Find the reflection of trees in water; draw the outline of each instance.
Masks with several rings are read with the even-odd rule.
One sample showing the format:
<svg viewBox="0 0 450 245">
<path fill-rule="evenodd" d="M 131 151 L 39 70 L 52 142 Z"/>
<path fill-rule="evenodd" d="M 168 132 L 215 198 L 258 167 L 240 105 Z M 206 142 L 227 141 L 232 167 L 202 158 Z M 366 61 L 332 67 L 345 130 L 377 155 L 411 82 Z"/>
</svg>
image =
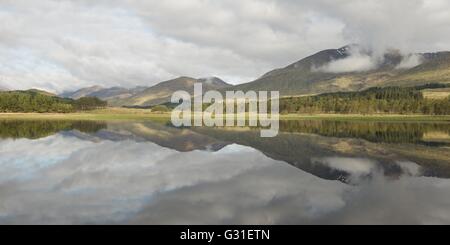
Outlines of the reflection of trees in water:
<svg viewBox="0 0 450 245">
<path fill-rule="evenodd" d="M 82 132 L 89 133 L 93 133 L 106 128 L 106 123 L 102 122 L 88 121 L 51 121 L 47 120 L 33 121 L 6 120 L 4 121 L 0 121 L 0 138 L 11 138 L 16 139 L 21 138 L 36 139 L 46 137 L 57 133 L 61 131 L 78 130 Z"/>
<path fill-rule="evenodd" d="M 423 143 L 423 137 L 426 132 L 442 132 L 450 135 L 450 124 L 442 123 L 413 123 L 393 122 L 389 123 L 383 122 L 359 122 L 319 120 L 312 120 L 310 121 L 280 121 L 280 130 L 283 132 L 294 132 L 315 134 L 323 136 L 342 138 L 361 138 L 373 142 L 398 143 Z"/>
</svg>

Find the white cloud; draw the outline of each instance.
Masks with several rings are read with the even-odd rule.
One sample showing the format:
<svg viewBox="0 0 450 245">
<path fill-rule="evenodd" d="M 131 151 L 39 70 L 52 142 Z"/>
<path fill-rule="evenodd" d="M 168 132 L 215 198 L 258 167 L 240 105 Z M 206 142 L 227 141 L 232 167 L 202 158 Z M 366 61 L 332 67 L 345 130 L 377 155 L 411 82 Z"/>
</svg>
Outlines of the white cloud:
<svg viewBox="0 0 450 245">
<path fill-rule="evenodd" d="M 31 87 L 44 88 L 60 92 L 64 90 L 97 84 L 105 86 L 120 86 L 152 85 L 160 81 L 183 75 L 196 77 L 217 76 L 231 82 L 243 82 L 252 80 L 269 70 L 296 60 L 310 52 L 312 43 L 316 51 L 327 47 L 340 45 L 344 42 L 338 38 L 330 39 L 322 36 L 330 30 L 333 35 L 339 34 L 343 24 L 332 22 L 328 18 L 316 17 L 308 13 L 287 13 L 285 8 L 276 2 L 268 1 L 242 1 L 238 2 L 222 1 L 134 1 L 60 1 L 43 0 L 38 3 L 25 0 L 0 2 L 0 52 L 10 54 L 2 57 L 0 65 L 0 83 L 6 86 L 23 89 Z M 305 32 L 310 33 L 314 40 L 302 36 Z M 324 32 L 315 32 L 316 27 Z M 22 55 L 16 55 L 17 52 L 26 52 Z"/>
<path fill-rule="evenodd" d="M 377 57 L 377 55 L 370 52 L 365 51 L 364 48 L 358 45 L 351 45 L 347 47 L 345 52 L 348 56 L 338 59 L 333 60 L 321 66 L 317 67 L 314 66 L 311 68 L 312 72 L 342 73 L 351 72 L 362 72 L 371 70 L 377 68 L 379 62 L 378 61 L 382 59 Z"/>
<path fill-rule="evenodd" d="M 279 0 L 209 1 L 194 0 L 184 1 L 149 1 L 127 0 L 99 1 L 43 0 L 38 2 L 29 0 L 1 0 L 0 5 L 0 86 L 19 88 L 36 87 L 59 91 L 97 84 L 105 86 L 120 86 L 152 85 L 160 81 L 183 75 L 196 77 L 217 76 L 231 82 L 244 82 L 249 81 L 276 67 L 281 67 L 320 50 L 339 47 L 349 43 L 357 42 L 380 51 L 392 47 L 402 49 L 403 53 L 443 50 L 450 49 L 450 2 L 442 0 L 407 0 L 391 1 L 321 0 L 283 1 Z M 355 57 L 342 63 L 333 64 L 332 70 L 342 70 L 342 66 L 352 66 L 356 63 L 361 63 L 356 69 L 367 69 L 370 64 L 367 57 Z"/>
<path fill-rule="evenodd" d="M 377 63 L 374 60 L 374 58 L 368 55 L 358 54 L 354 54 L 343 59 L 335 60 L 328 63 L 323 66 L 317 68 L 313 68 L 313 71 L 319 72 L 338 73 L 355 72 L 359 72 L 368 71 L 377 67 Z"/>
<path fill-rule="evenodd" d="M 363 175 L 367 175 L 374 172 L 377 168 L 376 167 L 376 163 L 368 159 L 354 158 L 332 157 L 318 159 L 314 160 L 323 164 L 333 169 L 343 171 L 355 175 L 359 176 Z"/>
</svg>

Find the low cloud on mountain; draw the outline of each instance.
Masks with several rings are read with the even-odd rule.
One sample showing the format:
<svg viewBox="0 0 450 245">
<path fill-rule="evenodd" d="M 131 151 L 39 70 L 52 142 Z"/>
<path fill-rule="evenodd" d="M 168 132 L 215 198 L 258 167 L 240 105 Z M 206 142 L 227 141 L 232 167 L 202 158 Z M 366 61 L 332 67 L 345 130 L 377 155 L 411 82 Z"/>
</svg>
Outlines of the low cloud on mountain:
<svg viewBox="0 0 450 245">
<path fill-rule="evenodd" d="M 400 69 L 407 69 L 415 67 L 421 64 L 423 59 L 420 55 L 414 54 L 406 56 L 405 56 L 398 66 L 395 68 Z"/>
<path fill-rule="evenodd" d="M 323 65 L 318 67 L 314 66 L 312 68 L 312 72 L 340 73 L 353 72 L 362 72 L 372 70 L 377 68 L 379 63 L 382 58 L 378 58 L 369 53 L 364 51 L 360 46 L 353 45 L 348 47 L 344 48 L 346 57 L 341 58 L 333 60 Z"/>
</svg>

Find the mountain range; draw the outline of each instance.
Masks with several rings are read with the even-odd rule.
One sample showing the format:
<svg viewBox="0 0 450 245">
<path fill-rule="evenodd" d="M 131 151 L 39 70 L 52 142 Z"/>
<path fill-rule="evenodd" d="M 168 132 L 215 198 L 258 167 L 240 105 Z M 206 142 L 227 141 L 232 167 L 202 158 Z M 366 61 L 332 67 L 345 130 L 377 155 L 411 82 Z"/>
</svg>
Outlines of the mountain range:
<svg viewBox="0 0 450 245">
<path fill-rule="evenodd" d="M 365 50 L 357 45 L 349 45 L 338 49 L 330 49 L 322 51 L 298 61 L 285 67 L 270 71 L 254 81 L 247 83 L 233 86 L 216 77 L 198 79 L 187 77 L 181 77 L 160 83 L 151 87 L 139 87 L 131 89 L 118 87 L 108 88 L 97 86 L 81 89 L 77 91 L 61 94 L 61 96 L 76 99 L 85 96 L 94 96 L 107 101 L 111 106 L 151 106 L 168 102 L 173 92 L 181 89 L 192 93 L 194 83 L 201 82 L 204 86 L 204 90 L 231 90 L 280 91 L 281 96 L 300 96 L 343 91 L 358 91 L 373 87 L 400 86 L 408 87 L 432 83 L 450 83 L 450 52 L 422 53 L 405 55 L 395 50 L 388 51 L 380 55 L 369 50 Z"/>
<path fill-rule="evenodd" d="M 67 92 L 60 95 L 60 96 L 68 98 L 76 99 L 87 96 L 92 97 L 97 97 L 108 102 L 111 106 L 135 106 L 144 107 L 156 105 L 169 102 L 172 94 L 177 91 L 180 90 L 186 91 L 193 94 L 194 83 L 203 83 L 203 90 L 219 90 L 233 86 L 216 77 L 203 78 L 197 79 L 189 77 L 181 77 L 163 82 L 151 87 L 137 87 L 132 89 L 120 88 L 122 87 L 104 88 L 99 86 L 95 86 L 81 89 L 73 92 Z"/>
<path fill-rule="evenodd" d="M 190 92 L 188 93 L 193 94 L 194 90 L 194 83 L 202 83 L 204 91 L 211 90 L 218 90 L 226 88 L 231 87 L 231 85 L 216 77 L 204 78 L 196 79 L 188 77 L 180 77 L 175 79 L 163 82 L 151 87 L 145 89 L 136 93 L 129 97 L 112 101 L 110 101 L 110 105 L 123 106 L 121 105 L 132 106 L 151 106 L 165 103 L 170 101 L 170 99 L 173 93 L 180 90 Z"/>
<path fill-rule="evenodd" d="M 267 73 L 260 78 L 252 82 L 235 86 L 235 90 L 265 90 L 267 91 L 276 90 L 280 91 L 280 95 L 289 96 L 319 94 L 323 93 L 347 91 L 358 91 L 377 86 L 381 87 L 390 86 L 412 86 L 421 85 L 429 83 L 450 83 L 450 52 L 428 53 L 421 54 L 403 55 L 400 52 L 393 50 L 383 54 L 382 56 L 376 57 L 371 52 L 358 50 L 355 53 L 354 49 L 359 49 L 351 46 L 347 46 L 339 49 L 335 49 L 325 50 L 308 57 L 283 68 L 274 70 Z M 354 71 L 348 70 L 357 63 L 368 63 L 369 61 L 373 67 L 367 67 L 366 70 L 356 70 Z"/>
<path fill-rule="evenodd" d="M 123 99 L 134 95 L 146 89 L 146 87 L 137 87 L 130 89 L 125 88 L 121 87 L 115 87 L 107 88 L 100 86 L 93 86 L 91 87 L 83 88 L 76 91 L 70 92 L 66 92 L 59 95 L 62 97 L 70 98 L 74 99 L 78 99 L 82 97 L 97 97 L 101 99 L 109 101 Z"/>
</svg>

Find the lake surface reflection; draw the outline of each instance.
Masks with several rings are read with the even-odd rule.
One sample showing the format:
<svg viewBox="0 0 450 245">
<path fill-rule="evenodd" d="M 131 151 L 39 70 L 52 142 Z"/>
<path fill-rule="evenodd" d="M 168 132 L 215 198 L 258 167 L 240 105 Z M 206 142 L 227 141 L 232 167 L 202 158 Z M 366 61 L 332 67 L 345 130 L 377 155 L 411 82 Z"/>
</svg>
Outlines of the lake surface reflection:
<svg viewBox="0 0 450 245">
<path fill-rule="evenodd" d="M 259 138 L 259 130 L 248 128 L 175 128 L 167 122 L 125 122 L 17 121 L 0 121 L 0 224 L 450 224 L 450 123 L 402 123 L 325 121 L 281 121 L 281 132 L 276 138 Z"/>
</svg>

